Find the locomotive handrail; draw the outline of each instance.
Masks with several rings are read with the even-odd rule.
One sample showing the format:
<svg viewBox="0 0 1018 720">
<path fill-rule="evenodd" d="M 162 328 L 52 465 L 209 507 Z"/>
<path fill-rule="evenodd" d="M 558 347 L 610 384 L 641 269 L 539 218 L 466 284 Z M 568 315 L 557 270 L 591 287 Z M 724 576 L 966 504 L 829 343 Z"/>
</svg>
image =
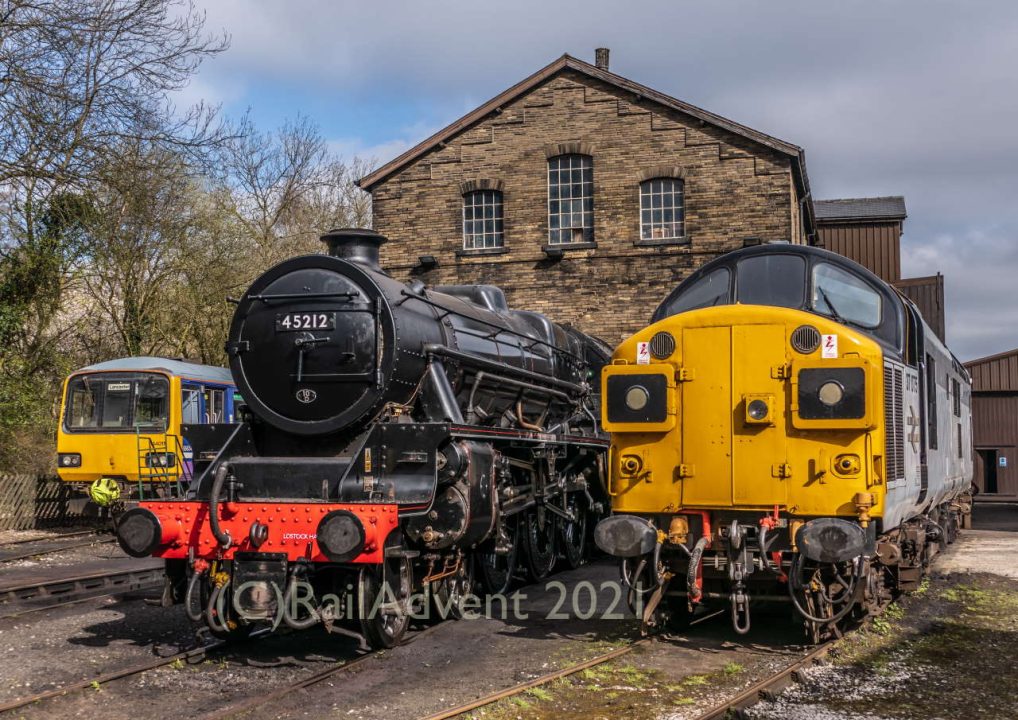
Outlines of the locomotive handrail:
<svg viewBox="0 0 1018 720">
<path fill-rule="evenodd" d="M 358 293 L 346 292 L 320 292 L 318 293 L 286 293 L 266 295 L 262 294 L 246 296 L 248 300 L 260 300 L 264 303 L 273 300 L 310 299 L 335 298 L 343 298 L 350 300 L 358 296 Z"/>
<path fill-rule="evenodd" d="M 499 363 L 475 356 L 435 343 L 428 343 L 423 346 L 424 354 L 439 355 L 454 359 L 469 365 L 473 365 L 494 371 L 522 377 L 539 384 L 543 383 L 579 395 L 586 395 L 587 389 L 580 385 L 566 381 L 542 375 L 538 373 L 504 364 Z"/>
<path fill-rule="evenodd" d="M 583 357 L 546 341 L 519 332 L 510 328 L 506 328 L 497 324 L 479 317 L 467 315 L 421 295 L 415 294 L 405 289 L 400 292 L 405 298 L 417 300 L 452 315 L 483 324 L 498 329 L 496 335 L 504 333 L 530 341 L 531 345 L 544 345 L 550 348 L 553 352 L 557 352 L 570 357 L 582 363 L 585 361 Z M 479 337 L 486 337 L 475 333 L 471 333 L 464 328 L 460 331 Z"/>
</svg>

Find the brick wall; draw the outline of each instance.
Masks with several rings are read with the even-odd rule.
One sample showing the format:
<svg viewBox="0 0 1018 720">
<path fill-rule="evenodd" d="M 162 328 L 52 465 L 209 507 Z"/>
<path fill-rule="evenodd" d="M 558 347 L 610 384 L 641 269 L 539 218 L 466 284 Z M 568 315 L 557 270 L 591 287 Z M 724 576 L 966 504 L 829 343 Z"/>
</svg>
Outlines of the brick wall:
<svg viewBox="0 0 1018 720">
<path fill-rule="evenodd" d="M 804 241 L 789 157 L 737 135 L 637 97 L 593 78 L 567 69 L 372 188 L 374 228 L 391 239 L 382 249 L 382 264 L 399 279 L 417 277 L 429 284 L 490 283 L 504 287 L 511 306 L 540 311 L 615 343 L 645 325 L 656 304 L 690 271 L 717 255 L 743 246 L 744 239 Z M 548 243 L 547 192 L 547 159 L 561 148 L 580 148 L 594 158 L 594 248 L 568 250 L 561 261 L 548 260 L 541 247 Z M 683 245 L 640 246 L 639 181 L 667 170 L 685 178 L 686 241 Z M 503 190 L 506 248 L 496 255 L 462 251 L 462 194 L 465 184 L 485 180 L 498 182 Z M 426 273 L 415 268 L 421 255 L 435 255 L 440 265 Z"/>
</svg>

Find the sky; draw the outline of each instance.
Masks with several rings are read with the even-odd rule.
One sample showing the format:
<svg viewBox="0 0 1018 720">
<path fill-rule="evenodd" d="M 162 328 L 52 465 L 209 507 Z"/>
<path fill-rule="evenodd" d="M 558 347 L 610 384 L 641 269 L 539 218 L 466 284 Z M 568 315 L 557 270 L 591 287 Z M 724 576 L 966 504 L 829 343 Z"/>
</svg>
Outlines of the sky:
<svg viewBox="0 0 1018 720">
<path fill-rule="evenodd" d="M 594 47 L 610 47 L 613 72 L 805 148 L 808 171 L 815 199 L 904 194 L 908 211 L 902 248 L 904 277 L 945 274 L 948 344 L 963 361 L 1018 347 L 1018 4 L 1010 0 L 886 0 L 829 2 L 776 0 L 624 2 L 533 0 L 499 3 L 396 0 L 365 2 L 313 0 L 196 0 L 207 15 L 207 30 L 230 33 L 231 49 L 207 63 L 176 100 L 181 105 L 201 100 L 219 104 L 230 117 L 249 111 L 260 128 L 275 127 L 301 112 L 317 123 L 335 151 L 383 163 L 566 52 L 593 63 Z"/>
</svg>

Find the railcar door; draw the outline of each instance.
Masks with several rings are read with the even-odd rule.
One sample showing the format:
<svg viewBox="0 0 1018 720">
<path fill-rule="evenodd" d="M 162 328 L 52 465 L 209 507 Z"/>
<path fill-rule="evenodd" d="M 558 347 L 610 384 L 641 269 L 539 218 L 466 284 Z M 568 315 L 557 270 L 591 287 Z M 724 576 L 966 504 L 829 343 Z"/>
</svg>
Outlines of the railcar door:
<svg viewBox="0 0 1018 720">
<path fill-rule="evenodd" d="M 200 424 L 204 414 L 203 405 L 202 386 L 189 383 L 182 383 L 181 414 L 181 424 Z"/>
</svg>

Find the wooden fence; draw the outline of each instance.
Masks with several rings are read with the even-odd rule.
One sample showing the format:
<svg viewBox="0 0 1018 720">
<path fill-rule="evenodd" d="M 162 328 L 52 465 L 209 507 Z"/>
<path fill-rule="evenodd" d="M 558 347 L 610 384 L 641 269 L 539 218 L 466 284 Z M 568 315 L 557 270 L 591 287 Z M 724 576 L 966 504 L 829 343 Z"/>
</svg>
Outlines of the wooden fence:
<svg viewBox="0 0 1018 720">
<path fill-rule="evenodd" d="M 71 488 L 54 476 L 0 474 L 0 530 L 22 530 L 64 526 L 87 521 L 86 504 L 79 491 L 77 498 Z M 96 508 L 91 506 L 93 516 Z"/>
</svg>

